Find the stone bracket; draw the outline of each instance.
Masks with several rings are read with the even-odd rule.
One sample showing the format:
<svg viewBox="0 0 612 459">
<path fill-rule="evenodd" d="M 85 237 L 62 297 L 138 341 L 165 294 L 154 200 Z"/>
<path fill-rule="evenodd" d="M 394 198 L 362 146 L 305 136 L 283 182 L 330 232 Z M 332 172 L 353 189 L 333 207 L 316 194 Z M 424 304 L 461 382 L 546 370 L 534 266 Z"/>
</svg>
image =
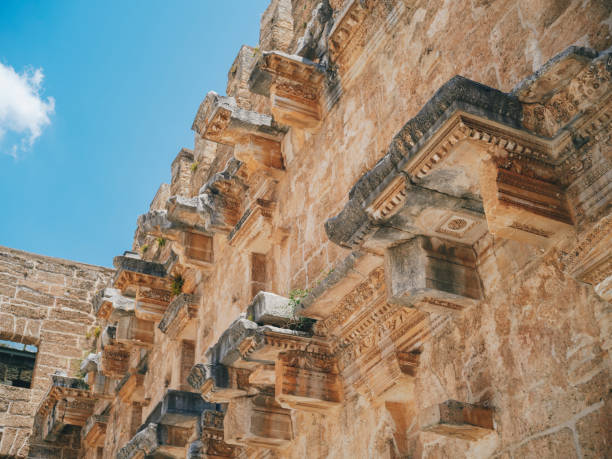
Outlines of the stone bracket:
<svg viewBox="0 0 612 459">
<path fill-rule="evenodd" d="M 481 283 L 476 268 L 476 255 L 471 247 L 455 244 L 437 239 L 420 236 L 407 242 L 388 249 L 386 262 L 389 288 L 389 301 L 407 306 L 415 307 L 427 312 L 446 313 L 454 313 L 472 305 L 482 298 Z"/>
</svg>

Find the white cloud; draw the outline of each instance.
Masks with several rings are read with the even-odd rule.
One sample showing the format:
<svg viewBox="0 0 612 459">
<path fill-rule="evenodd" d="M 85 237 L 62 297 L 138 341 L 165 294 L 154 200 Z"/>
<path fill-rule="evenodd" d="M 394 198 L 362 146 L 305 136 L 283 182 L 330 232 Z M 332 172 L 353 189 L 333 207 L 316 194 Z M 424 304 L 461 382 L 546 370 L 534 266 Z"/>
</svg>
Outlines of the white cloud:
<svg viewBox="0 0 612 459">
<path fill-rule="evenodd" d="M 54 113 L 55 101 L 51 96 L 44 100 L 40 94 L 44 75 L 42 69 L 28 70 L 19 75 L 11 66 L 6 66 L 0 63 L 0 151 L 16 158 L 19 153 L 29 149 L 41 134 L 44 127 L 50 124 L 50 116 Z"/>
</svg>

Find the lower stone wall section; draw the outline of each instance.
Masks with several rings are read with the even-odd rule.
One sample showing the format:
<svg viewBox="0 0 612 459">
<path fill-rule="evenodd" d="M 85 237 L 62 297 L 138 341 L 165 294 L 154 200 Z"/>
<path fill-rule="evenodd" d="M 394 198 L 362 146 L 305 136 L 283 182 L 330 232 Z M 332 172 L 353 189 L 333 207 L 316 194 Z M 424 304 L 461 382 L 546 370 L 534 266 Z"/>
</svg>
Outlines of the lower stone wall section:
<svg viewBox="0 0 612 459">
<path fill-rule="evenodd" d="M 14 387 L 0 384 L 0 457 L 53 457 L 62 458 L 75 457 L 79 447 L 78 433 L 68 432 L 62 440 L 62 448 L 51 449 L 40 438 L 40 433 L 35 430 L 30 438 L 35 411 L 50 384 L 49 375 L 59 370 L 74 376 L 78 371 L 79 363 L 91 346 L 90 341 L 95 334 L 91 303 L 92 295 L 106 284 L 112 273 L 110 269 L 32 254 L 0 246 L 0 339 L 36 345 L 38 350 L 31 388 Z"/>
</svg>

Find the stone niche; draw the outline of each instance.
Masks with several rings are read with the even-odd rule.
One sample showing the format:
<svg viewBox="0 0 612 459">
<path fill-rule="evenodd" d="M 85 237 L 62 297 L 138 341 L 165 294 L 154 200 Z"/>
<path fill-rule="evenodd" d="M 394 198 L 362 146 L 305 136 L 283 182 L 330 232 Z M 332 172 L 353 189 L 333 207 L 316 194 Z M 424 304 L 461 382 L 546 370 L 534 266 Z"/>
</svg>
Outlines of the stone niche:
<svg viewBox="0 0 612 459">
<path fill-rule="evenodd" d="M 480 280 L 476 270 L 476 255 L 472 248 L 433 238 L 419 236 L 405 243 L 389 248 L 387 252 L 386 271 L 389 277 L 389 300 L 429 312 L 444 313 L 459 311 L 482 299 Z"/>
<path fill-rule="evenodd" d="M 434 433 L 445 436 L 471 441 L 477 441 L 493 432 L 495 428 L 493 416 L 493 410 L 453 400 L 448 400 L 443 403 L 432 406 L 422 411 L 419 415 L 419 422 L 421 430 Z"/>
</svg>

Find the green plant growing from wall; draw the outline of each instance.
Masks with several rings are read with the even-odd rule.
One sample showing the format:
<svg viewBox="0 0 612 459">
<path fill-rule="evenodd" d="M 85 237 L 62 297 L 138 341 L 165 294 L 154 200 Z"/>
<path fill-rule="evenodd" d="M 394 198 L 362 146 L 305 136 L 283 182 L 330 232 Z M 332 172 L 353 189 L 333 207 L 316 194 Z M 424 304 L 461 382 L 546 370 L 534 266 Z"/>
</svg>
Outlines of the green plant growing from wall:
<svg viewBox="0 0 612 459">
<path fill-rule="evenodd" d="M 143 253 L 143 255 L 148 251 L 149 247 L 149 245 L 147 244 L 143 244 L 145 245 L 141 246 L 140 251 L 142 255 Z"/>
<path fill-rule="evenodd" d="M 288 329 L 296 331 L 308 332 L 312 331 L 312 328 L 316 322 L 316 320 L 310 318 L 298 316 L 297 313 L 302 304 L 302 300 L 310 293 L 310 289 L 294 289 L 289 292 L 289 305 L 293 311 L 293 317 L 287 324 Z"/>
<path fill-rule="evenodd" d="M 158 237 L 156 240 L 159 247 L 162 248 L 166 245 L 166 239 L 162 237 Z"/>
<path fill-rule="evenodd" d="M 172 278 L 172 282 L 171 286 L 172 294 L 175 296 L 181 295 L 184 284 L 184 278 L 179 274 Z"/>
<path fill-rule="evenodd" d="M 190 169 L 192 173 L 195 173 L 199 165 L 199 163 L 198 161 L 194 161 L 190 166 Z"/>
</svg>

